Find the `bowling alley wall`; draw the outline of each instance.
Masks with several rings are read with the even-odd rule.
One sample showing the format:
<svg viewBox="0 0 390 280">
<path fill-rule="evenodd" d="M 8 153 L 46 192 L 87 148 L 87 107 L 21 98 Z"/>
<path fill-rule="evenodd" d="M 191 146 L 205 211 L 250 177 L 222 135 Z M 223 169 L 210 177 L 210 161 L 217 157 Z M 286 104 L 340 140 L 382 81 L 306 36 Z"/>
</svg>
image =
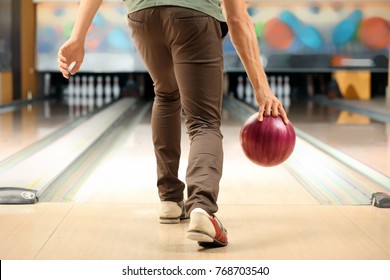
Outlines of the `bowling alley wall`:
<svg viewBox="0 0 390 280">
<path fill-rule="evenodd" d="M 387 61 L 390 36 L 390 1 L 265 1 L 248 1 L 248 11 L 251 16 L 256 32 L 265 68 L 269 71 L 280 70 L 329 70 L 339 67 L 363 67 L 378 70 L 387 71 Z M 121 1 L 110 1 L 106 0 L 92 22 L 86 42 L 86 49 L 87 53 L 82 70 L 93 72 L 129 72 L 146 71 L 131 39 L 126 19 L 126 9 Z M 42 71 L 56 71 L 56 55 L 59 47 L 70 35 L 76 16 L 78 1 L 36 1 L 37 17 L 37 70 Z M 243 71 L 243 68 L 228 36 L 224 41 L 225 65 L 226 71 Z"/>
<path fill-rule="evenodd" d="M 294 84 L 294 73 L 311 74 L 324 74 L 329 78 L 337 71 L 365 71 L 371 73 L 370 82 L 378 75 L 382 77 L 378 81 L 385 88 L 387 80 L 390 33 L 390 1 L 340 1 L 324 0 L 320 1 L 254 0 L 246 3 L 255 29 L 263 64 L 268 75 L 291 75 L 291 83 Z M 105 0 L 90 27 L 86 42 L 86 55 L 80 73 L 123 73 L 120 77 L 126 79 L 125 73 L 147 73 L 132 41 L 127 22 L 125 5 L 119 0 Z M 76 17 L 78 1 L 34 0 L 36 11 L 36 70 L 40 73 L 57 73 L 57 54 L 59 46 L 69 37 Z M 235 78 L 245 72 L 228 35 L 224 40 L 225 72 Z"/>
</svg>

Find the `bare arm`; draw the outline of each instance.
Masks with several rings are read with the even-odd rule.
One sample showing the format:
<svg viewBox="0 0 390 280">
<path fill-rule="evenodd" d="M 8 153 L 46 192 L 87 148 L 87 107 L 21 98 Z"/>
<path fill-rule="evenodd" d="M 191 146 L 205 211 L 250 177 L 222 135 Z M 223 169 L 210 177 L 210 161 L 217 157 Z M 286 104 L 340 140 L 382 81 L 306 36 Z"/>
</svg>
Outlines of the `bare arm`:
<svg viewBox="0 0 390 280">
<path fill-rule="evenodd" d="M 79 69 L 84 58 L 84 45 L 86 36 L 93 19 L 99 8 L 103 0 L 81 0 L 75 24 L 72 31 L 70 38 L 60 47 L 58 54 L 58 66 L 64 77 L 68 78 L 70 74 L 74 75 Z M 75 62 L 74 66 L 69 73 L 69 67 L 74 61 Z"/>
<path fill-rule="evenodd" d="M 231 40 L 243 64 L 250 81 L 254 89 L 256 100 L 259 106 L 259 121 L 262 121 L 263 115 L 268 116 L 276 116 L 280 114 L 286 124 L 289 122 L 285 111 L 281 103 L 270 90 L 266 75 L 261 62 L 257 39 L 253 24 L 246 9 L 246 5 L 244 0 L 223 0 L 223 3 Z"/>
<path fill-rule="evenodd" d="M 80 3 L 77 16 L 76 21 L 71 34 L 71 37 L 77 38 L 81 40 L 85 40 L 86 35 L 89 28 L 95 15 L 97 12 L 103 0 L 81 0 Z"/>
</svg>

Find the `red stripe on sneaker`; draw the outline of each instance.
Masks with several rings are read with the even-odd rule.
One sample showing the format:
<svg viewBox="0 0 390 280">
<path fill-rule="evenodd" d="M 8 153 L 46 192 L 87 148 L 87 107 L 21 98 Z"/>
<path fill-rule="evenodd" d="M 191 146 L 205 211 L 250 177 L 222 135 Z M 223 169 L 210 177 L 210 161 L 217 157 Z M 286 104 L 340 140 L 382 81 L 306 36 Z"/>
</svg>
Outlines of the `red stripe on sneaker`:
<svg viewBox="0 0 390 280">
<path fill-rule="evenodd" d="M 227 243 L 227 237 L 223 230 L 221 228 L 216 220 L 216 219 L 209 217 L 209 219 L 212 223 L 215 229 L 216 233 L 214 239 L 215 240 L 219 242 L 224 244 Z"/>
</svg>

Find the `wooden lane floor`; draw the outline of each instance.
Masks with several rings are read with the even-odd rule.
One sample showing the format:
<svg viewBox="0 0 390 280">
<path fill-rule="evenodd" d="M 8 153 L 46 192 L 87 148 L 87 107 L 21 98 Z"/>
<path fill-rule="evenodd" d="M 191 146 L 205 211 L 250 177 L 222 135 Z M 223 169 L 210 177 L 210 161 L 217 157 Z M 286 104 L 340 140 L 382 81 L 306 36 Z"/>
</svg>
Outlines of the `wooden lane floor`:
<svg viewBox="0 0 390 280">
<path fill-rule="evenodd" d="M 88 176 L 83 173 L 68 177 L 61 182 L 61 187 L 43 200 L 50 202 L 107 203 L 113 202 L 118 203 L 158 203 L 156 183 L 155 162 L 151 139 L 150 120 L 150 114 L 147 114 L 141 122 L 132 129 L 123 129 L 116 138 L 118 141 L 110 151 L 93 170 Z M 260 168 L 249 161 L 242 152 L 239 142 L 238 133 L 241 126 L 227 115 L 222 129 L 224 136 L 224 151 L 225 155 L 224 174 L 222 178 L 219 199 L 220 203 L 247 204 L 318 204 L 317 200 L 305 190 L 302 186 L 283 165 L 272 168 Z M 183 123 L 182 132 L 182 158 L 179 170 L 179 178 L 184 181 L 189 150 L 189 142 Z M 77 167 L 78 170 L 85 170 L 89 168 L 82 165 Z"/>
<path fill-rule="evenodd" d="M 69 114 L 69 110 L 67 105 L 57 100 L 47 100 L 45 101 L 35 102 L 14 110 L 7 110 L 4 107 L 0 113 L 0 131 L 1 135 L 0 142 L 0 161 L 5 159 L 53 133 L 57 130 L 75 121 L 77 117 Z"/>
<path fill-rule="evenodd" d="M 240 149 L 238 135 L 240 124 L 224 113 L 224 132 L 225 164 L 219 199 L 220 208 L 217 214 L 228 230 L 230 244 L 224 248 L 204 250 L 192 241 L 185 239 L 188 220 L 176 225 L 161 225 L 158 221 L 159 202 L 155 185 L 155 167 L 150 135 L 149 114 L 132 131 L 124 131 L 120 141 L 88 177 L 81 180 L 80 185 L 65 194 L 60 192 L 52 200 L 42 201 L 35 205 L 12 206 L 0 205 L 0 220 L 2 227 L 0 234 L 0 259 L 108 259 L 112 260 L 125 259 L 222 259 L 299 259 L 303 260 L 320 259 L 354 259 L 369 260 L 390 259 L 390 211 L 367 205 L 323 205 L 309 193 L 284 165 L 273 168 L 259 168 L 247 160 Z M 188 152 L 188 138 L 183 129 L 183 160 L 180 167 L 180 177 L 184 179 L 186 159 Z"/>
<path fill-rule="evenodd" d="M 388 222 L 390 215 L 390 211 L 369 206 L 282 205 L 244 205 L 222 204 L 219 217 L 228 229 L 229 243 L 228 247 L 213 249 L 204 249 L 185 237 L 189 220 L 176 225 L 163 225 L 158 223 L 158 204 L 114 203 L 42 203 L 31 206 L 0 206 L 0 219 L 2 224 L 0 250 L 0 258 L 4 260 L 9 259 L 77 260 L 90 259 L 94 260 L 145 259 L 168 260 L 181 259 L 218 260 L 229 259 L 252 260 L 256 259 L 279 260 L 340 260 L 344 259 L 357 260 L 390 260 L 390 226 Z"/>
<path fill-rule="evenodd" d="M 135 99 L 127 98 L 113 104 L 106 109 L 94 115 L 58 139 L 56 139 L 35 153 L 31 155 L 21 158 L 21 160 L 12 166 L 6 166 L 1 170 L 0 185 L 6 187 L 12 187 L 33 189 L 39 192 L 38 196 L 40 196 L 60 174 L 64 172 L 99 139 L 116 124 L 124 114 L 134 108 L 137 101 Z"/>
<path fill-rule="evenodd" d="M 261 168 L 251 163 L 244 155 L 241 149 L 238 136 L 241 124 L 235 120 L 224 110 L 223 128 L 225 157 L 224 172 L 221 183 L 221 191 L 219 201 L 223 203 L 235 203 L 288 204 L 292 203 L 315 204 L 370 204 L 371 193 L 389 190 L 376 185 L 357 172 L 345 166 L 299 138 L 296 148 L 290 159 L 282 165 L 271 168 Z M 131 129 L 125 126 L 114 138 L 119 139 L 115 145 L 110 140 L 108 146 L 114 146 L 109 153 L 91 173 L 85 176 L 86 172 L 82 172 L 77 176 L 72 176 L 62 180 L 59 191 L 54 191 L 46 201 L 51 201 L 95 202 L 99 203 L 114 202 L 157 202 L 152 194 L 156 194 L 155 184 L 156 180 L 154 169 L 155 164 L 151 140 L 150 121 L 150 115 L 146 115 L 143 121 Z M 182 129 L 182 159 L 179 171 L 180 178 L 184 181 L 189 144 L 184 125 Z M 77 165 L 76 170 L 90 170 L 89 166 Z M 97 154 L 102 155 L 100 149 Z M 105 151 L 109 149 L 103 146 Z"/>
<path fill-rule="evenodd" d="M 333 147 L 385 175 L 390 177 L 390 108 L 385 106 L 385 100 L 381 99 L 374 99 L 369 102 L 356 100 L 329 100 L 325 98 L 315 99 L 315 102 L 296 102 L 292 103 L 289 116 L 293 122 L 297 127 L 323 142 Z"/>
</svg>

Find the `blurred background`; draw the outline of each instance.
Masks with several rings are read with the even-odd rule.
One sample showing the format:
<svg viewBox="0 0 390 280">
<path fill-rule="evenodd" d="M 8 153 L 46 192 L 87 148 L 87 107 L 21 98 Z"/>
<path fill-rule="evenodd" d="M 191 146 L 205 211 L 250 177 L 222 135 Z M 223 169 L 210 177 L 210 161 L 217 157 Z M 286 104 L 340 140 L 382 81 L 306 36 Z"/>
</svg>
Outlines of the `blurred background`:
<svg viewBox="0 0 390 280">
<path fill-rule="evenodd" d="M 293 99 L 314 95 L 341 96 L 345 98 L 368 100 L 375 97 L 385 97 L 388 77 L 388 65 L 390 29 L 390 1 L 382 0 L 357 1 L 353 0 L 346 1 L 324 0 L 320 1 L 304 0 L 291 1 L 283 0 L 254 0 L 247 1 L 249 13 L 252 19 L 257 36 L 264 66 L 271 82 L 277 86 L 278 78 L 287 76 Z M 21 100 L 52 96 L 60 98 L 66 96 L 67 81 L 60 76 L 56 64 L 56 55 L 59 47 L 70 35 L 77 12 L 78 1 L 66 0 L 0 0 L 0 104 Z M 93 77 L 97 87 L 97 75 L 109 76 L 112 83 L 117 76 L 122 94 L 153 96 L 151 83 L 144 66 L 133 44 L 127 24 L 125 5 L 119 0 L 105 0 L 91 26 L 86 44 L 86 57 L 80 73 Z M 227 90 L 234 93 L 242 78 L 245 87 L 244 70 L 228 36 L 224 42 L 225 66 L 228 81 Z"/>
</svg>

